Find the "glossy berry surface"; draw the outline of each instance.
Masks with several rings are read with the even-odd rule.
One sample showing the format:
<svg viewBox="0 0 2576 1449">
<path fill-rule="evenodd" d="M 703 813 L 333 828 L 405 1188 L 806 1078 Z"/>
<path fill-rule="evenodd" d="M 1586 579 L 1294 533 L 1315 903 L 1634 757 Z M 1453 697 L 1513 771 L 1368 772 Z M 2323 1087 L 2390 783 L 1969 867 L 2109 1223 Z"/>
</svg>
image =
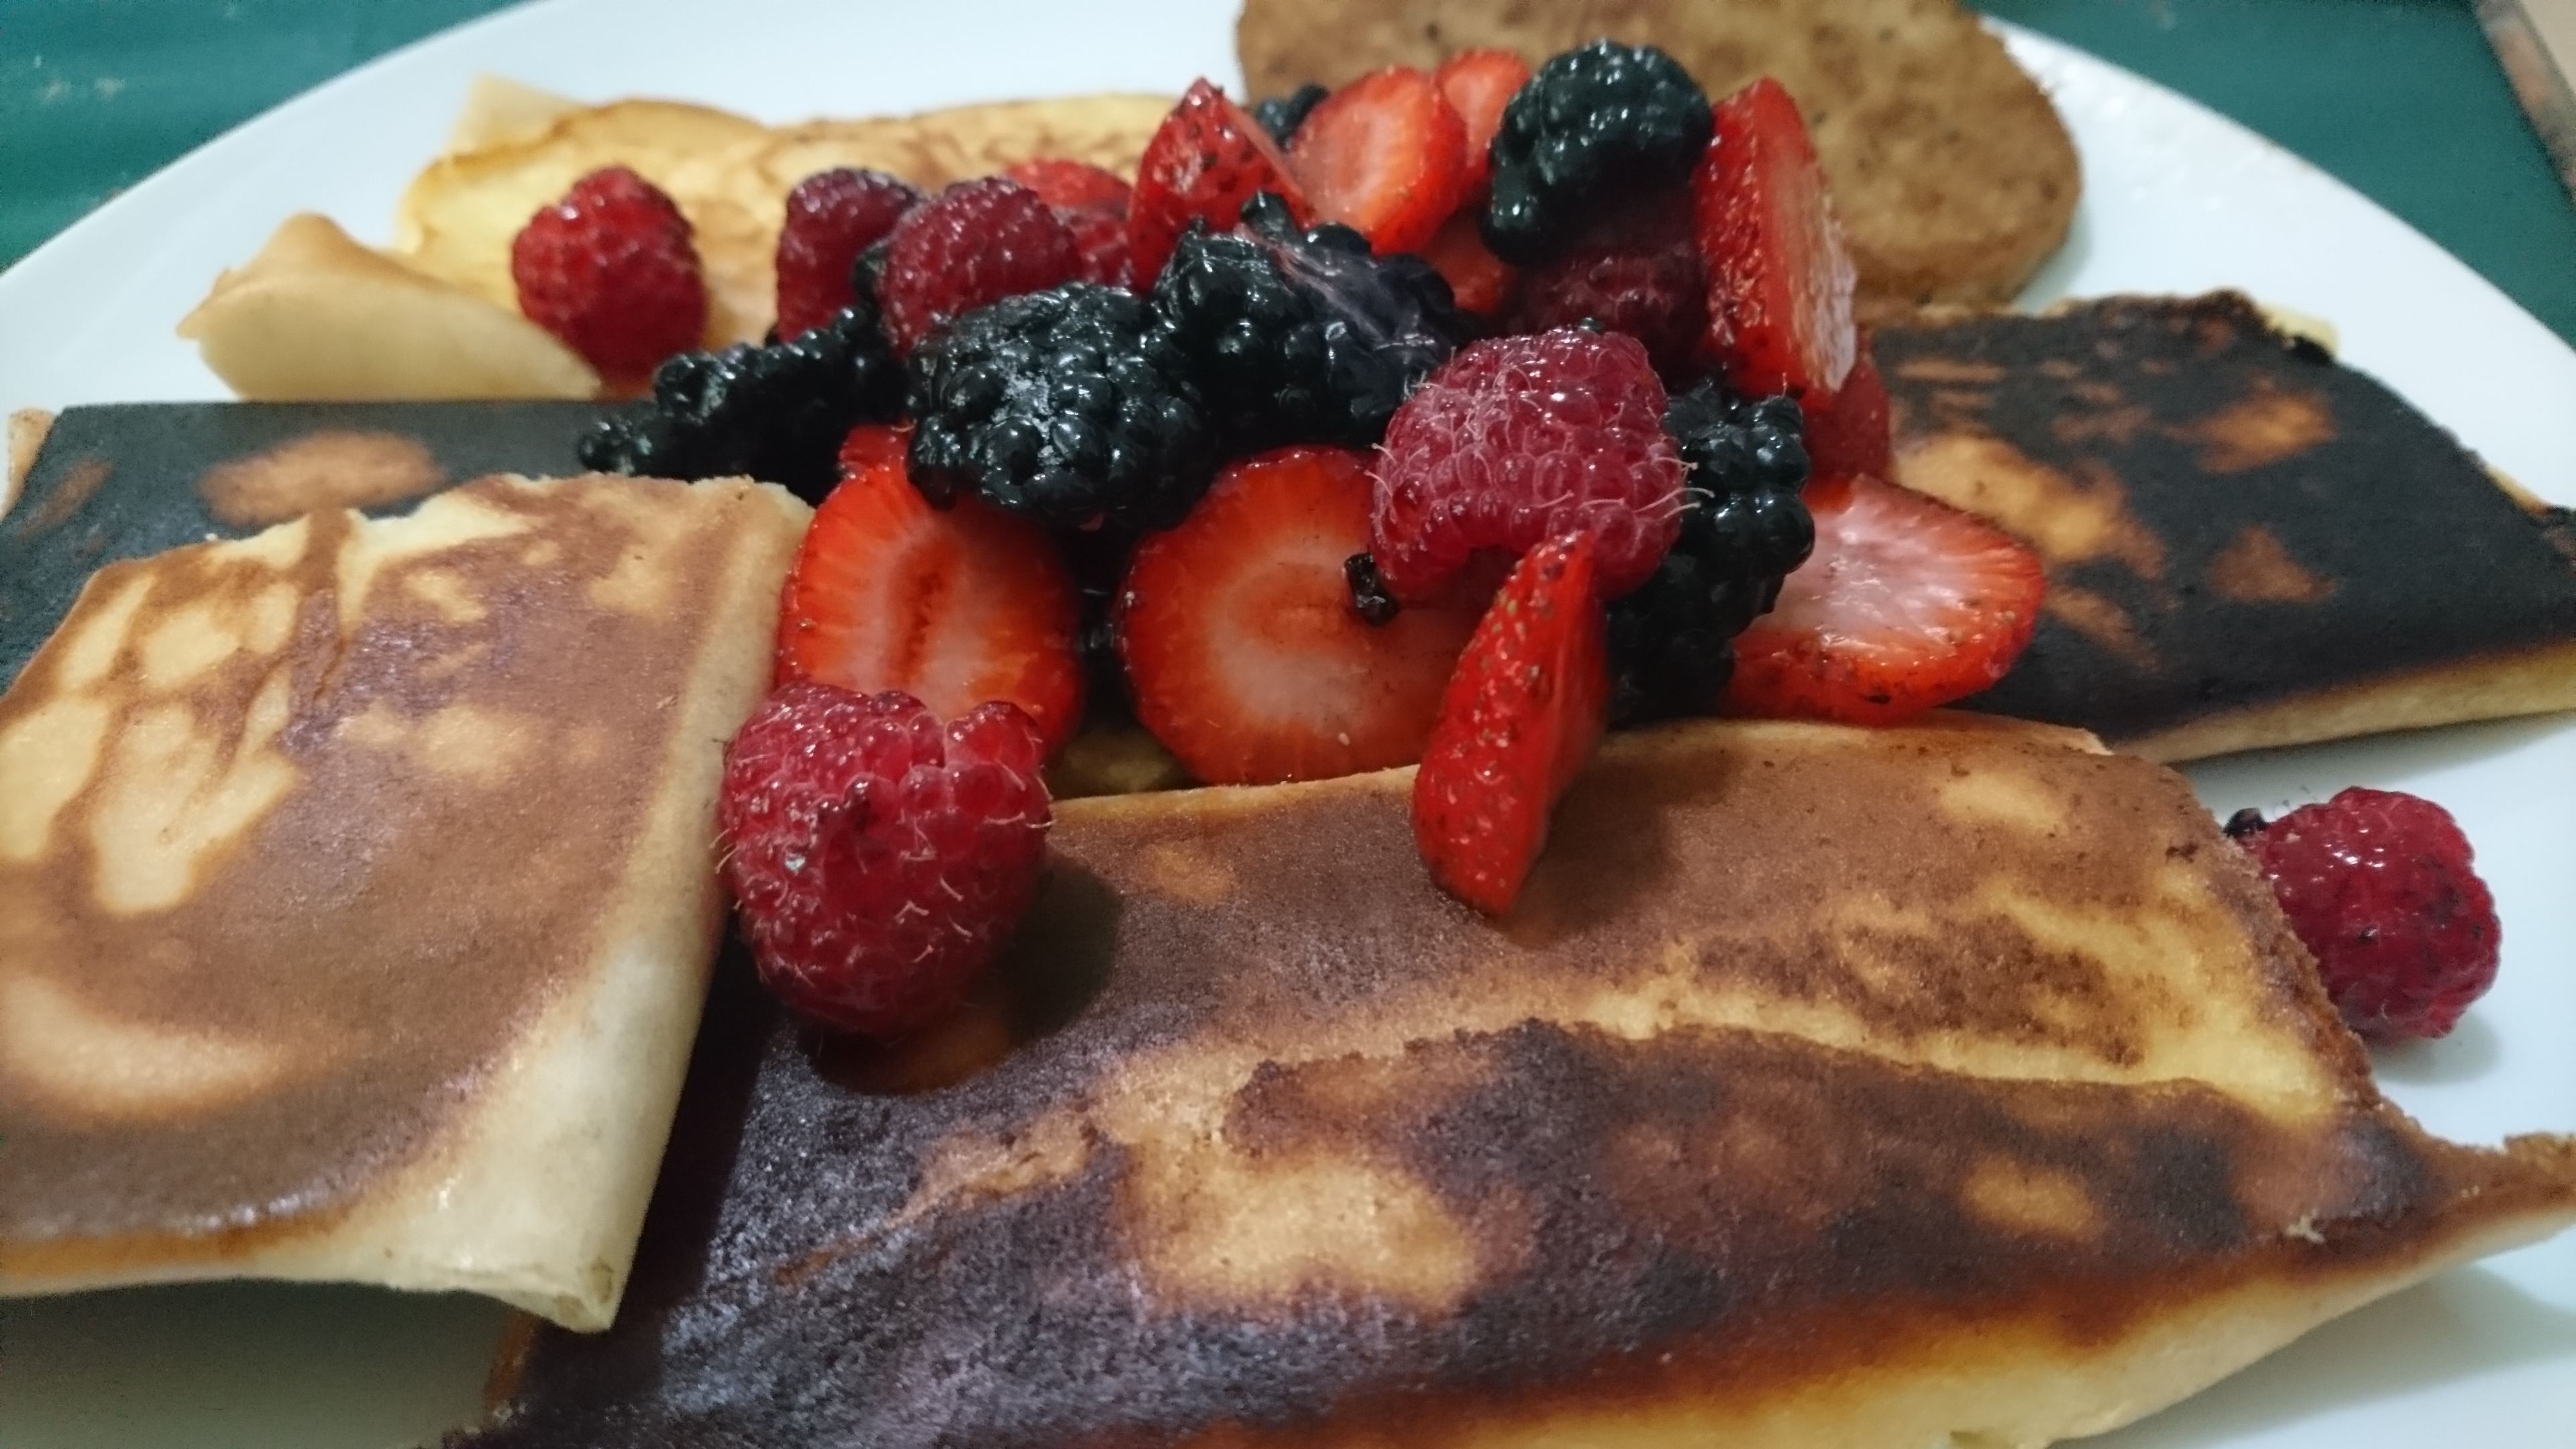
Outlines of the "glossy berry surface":
<svg viewBox="0 0 2576 1449">
<path fill-rule="evenodd" d="M 2320 804 L 2304 805 L 2267 824 L 2254 812 L 2241 812 L 2227 827 L 2268 879 L 2294 931 L 2313 956 L 2337 1013 L 2358 1035 L 2379 1042 L 2446 1035 L 2497 977 L 2501 935 L 2490 892 L 2474 870 L 2472 847 L 2452 816 L 2438 804 L 2410 794 L 2353 787 Z"/>
<path fill-rule="evenodd" d="M 1377 468 L 1370 549 L 1389 591 L 1407 604 L 1431 601 L 1454 587 L 1480 597 L 1522 554 L 1544 539 L 1573 531 L 1592 535 L 1598 543 L 1597 572 L 1605 598 L 1627 593 L 1650 577 L 1678 533 L 1686 465 L 1663 423 L 1667 397 L 1640 343 L 1623 335 L 1566 329 L 1472 343 L 1429 377 L 1397 411 L 1388 428 Z"/>
<path fill-rule="evenodd" d="M 944 725 L 915 699 L 893 692 L 864 696 L 821 683 L 799 682 L 775 691 L 727 746 L 718 812 L 725 882 L 734 896 L 762 980 L 795 1011 L 830 1029 L 879 1036 L 896 1035 L 939 1015 L 994 958 L 1033 899 L 1041 876 L 1051 805 L 1038 771 L 1044 754 L 1035 727 L 1009 704 L 983 705 Z"/>
<path fill-rule="evenodd" d="M 1484 237 L 1497 256 L 1521 266 L 1537 264 L 1557 253 L 1609 200 L 1650 194 L 1689 176 L 1711 138 L 1713 123 L 1709 99 L 1678 61 L 1658 49 L 1602 40 L 1549 58 L 1507 103 L 1490 145 L 1490 195 L 1484 218 Z"/>
<path fill-rule="evenodd" d="M 1085 260 L 1071 231 L 1035 191 L 1005 178 L 988 177 L 956 184 L 905 216 L 886 239 L 887 249 L 876 287 L 887 337 L 899 355 L 909 355 L 926 338 L 967 313 L 1008 297 L 1041 291 L 1081 276 Z"/>
<path fill-rule="evenodd" d="M 608 167 L 580 178 L 563 198 L 537 212 L 512 241 L 511 269 L 521 312 L 578 352 L 616 390 L 639 388 L 663 360 L 700 342 L 707 325 L 708 295 L 689 223 L 667 194 L 627 167 Z"/>
</svg>

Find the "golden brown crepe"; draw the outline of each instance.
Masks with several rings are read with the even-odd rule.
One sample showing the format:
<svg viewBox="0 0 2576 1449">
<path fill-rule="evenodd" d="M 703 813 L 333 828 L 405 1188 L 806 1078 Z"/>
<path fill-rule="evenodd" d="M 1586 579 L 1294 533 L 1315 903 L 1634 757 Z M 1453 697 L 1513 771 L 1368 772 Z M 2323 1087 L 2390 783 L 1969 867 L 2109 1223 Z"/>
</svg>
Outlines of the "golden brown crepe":
<svg viewBox="0 0 2576 1449">
<path fill-rule="evenodd" d="M 809 510 L 773 486 L 585 477 L 550 482 L 489 477 L 386 521 L 327 511 L 252 536 L 108 565 L 0 702 L 0 1294 L 211 1277 L 331 1279 L 487 1293 L 576 1329 L 604 1327 L 617 1304 L 682 1077 L 723 915 L 710 853 L 721 745 L 765 690 L 780 582 Z"/>
<path fill-rule="evenodd" d="M 600 1338 L 542 1332 L 513 1346 L 494 1423 L 450 1442 L 482 1449 L 630 1442 L 1189 1446 L 2030 1446 L 2116 1427 L 2194 1391 L 2332 1316 L 2472 1256 L 2534 1239 L 2576 1221 L 2576 1138 L 2524 1138 L 2497 1152 L 2432 1140 L 2381 1097 L 2263 883 L 2177 776 L 2069 732 L 1950 718 L 1886 732 L 1795 724 L 1707 725 L 1612 739 L 1566 800 L 1518 911 L 1497 926 L 1428 885 L 1406 823 L 1410 773 L 1063 803 L 1051 879 L 990 999 L 948 1031 L 874 1057 L 820 1044 L 733 992 L 713 1011 L 626 1315 Z M 960 1081 L 980 1046 L 1017 1038 L 1016 1052 Z"/>
</svg>

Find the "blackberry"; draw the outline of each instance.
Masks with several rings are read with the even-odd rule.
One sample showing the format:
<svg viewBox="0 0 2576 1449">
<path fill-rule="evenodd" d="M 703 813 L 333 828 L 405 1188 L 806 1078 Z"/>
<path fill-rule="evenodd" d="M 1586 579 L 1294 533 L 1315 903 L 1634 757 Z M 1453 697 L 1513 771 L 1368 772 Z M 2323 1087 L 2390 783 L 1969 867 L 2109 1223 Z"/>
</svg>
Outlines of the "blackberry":
<svg viewBox="0 0 2576 1449">
<path fill-rule="evenodd" d="M 1309 82 L 1287 96 L 1275 96 L 1259 101 L 1252 109 L 1252 115 L 1278 146 L 1285 148 L 1306 118 L 1329 94 L 1328 89 L 1320 84 Z"/>
<path fill-rule="evenodd" d="M 1371 626 L 1382 626 L 1392 621 L 1401 610 L 1400 604 L 1386 587 L 1372 554 L 1364 551 L 1352 555 L 1345 561 L 1344 572 L 1354 611 Z"/>
<path fill-rule="evenodd" d="M 1199 394 L 1183 358 L 1142 300 L 1119 288 L 1075 282 L 1009 298 L 966 313 L 917 347 L 910 366 L 910 404 L 916 421 L 908 456 L 911 478 L 929 500 L 944 507 L 963 489 L 1060 530 L 1095 530 L 1129 534 L 1176 524 L 1209 485 L 1216 457 Z"/>
<path fill-rule="evenodd" d="M 694 480 L 742 474 L 781 484 L 808 502 L 818 502 L 838 482 L 837 448 L 853 425 L 895 418 L 903 400 L 903 371 L 890 350 L 872 304 L 862 299 L 790 342 L 679 353 L 665 361 L 654 374 L 650 396 L 632 409 L 601 420 L 576 445 L 580 464 L 593 470 Z"/>
<path fill-rule="evenodd" d="M 1209 411 L 1229 457 L 1300 441 L 1368 447 L 1382 437 L 1388 418 L 1418 382 L 1452 353 L 1466 330 L 1445 281 L 1422 259 L 1407 254 L 1374 257 L 1363 235 L 1331 223 L 1300 232 L 1281 199 L 1265 191 L 1243 206 L 1241 227 L 1225 235 L 1196 230 L 1184 235 L 1153 290 L 1154 306 L 1206 395 Z"/>
<path fill-rule="evenodd" d="M 1690 466 L 1679 538 L 1645 585 L 1611 604 L 1607 612 L 1612 722 L 1626 726 L 1662 717 L 1708 713 L 1714 708 L 1732 670 L 1734 637 L 1775 603 L 1782 579 L 1813 550 L 1814 526 L 1800 494 L 1809 472 L 1798 403 L 1785 395 L 1754 400 L 1725 394 L 1710 382 L 1669 402 L 1665 421 Z"/>
<path fill-rule="evenodd" d="M 1606 203 L 1679 184 L 1689 176 L 1713 136 L 1713 111 L 1707 96 L 1679 63 L 1658 49 L 1603 40 L 1550 58 L 1510 100 L 1491 144 L 1491 193 L 1480 227 L 1488 248 L 1507 262 L 1530 267 L 1552 258 Z"/>
</svg>

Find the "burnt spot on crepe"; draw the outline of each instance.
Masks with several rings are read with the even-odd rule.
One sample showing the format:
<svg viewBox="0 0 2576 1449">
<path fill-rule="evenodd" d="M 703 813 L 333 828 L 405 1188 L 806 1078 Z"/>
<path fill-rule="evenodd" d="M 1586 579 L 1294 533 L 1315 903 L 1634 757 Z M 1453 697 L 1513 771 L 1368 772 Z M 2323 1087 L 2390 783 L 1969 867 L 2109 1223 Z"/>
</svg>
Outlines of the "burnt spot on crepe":
<svg viewBox="0 0 2576 1449">
<path fill-rule="evenodd" d="M 2029 649 L 2008 676 L 1970 707 L 2090 729 L 2116 742 L 2144 739 L 2204 720 L 2436 668 L 2517 657 L 2576 639 L 2576 567 L 2553 541 L 2565 528 L 2513 499 L 2459 442 L 2372 378 L 2277 333 L 2242 295 L 2222 292 L 2192 299 L 2126 297 L 2072 305 L 2044 315 L 1948 315 L 1888 326 L 1875 333 L 1875 355 L 1891 392 L 1899 481 L 1987 517 L 2031 544 L 2047 564 L 2051 598 Z"/>
<path fill-rule="evenodd" d="M 698 1070 L 749 1085 L 746 1118 L 713 1162 L 680 1138 L 619 1321 L 602 1336 L 537 1333 L 491 1426 L 450 1440 L 480 1449 L 628 1442 L 1035 1446 L 1463 1444 L 1500 1423 L 1771 1405 L 1932 1346 L 2095 1346 L 2234 1284 L 2307 1282 L 2403 1262 L 2463 1216 L 2576 1196 L 2576 1162 L 2545 1171 L 2432 1143 L 2383 1104 L 2251 870 L 2173 775 L 2029 731 L 1736 726 L 1616 737 L 1568 797 L 1518 915 L 1498 928 L 1433 890 L 1413 853 L 1403 772 L 1293 787 L 1065 803 L 1052 840 L 1061 871 L 1118 903 L 1062 910 L 1021 947 L 1032 984 L 1049 956 L 1108 974 L 1086 1006 L 982 1072 L 929 1093 L 862 1092 L 823 1076 L 793 1026 L 709 1038 Z"/>
</svg>

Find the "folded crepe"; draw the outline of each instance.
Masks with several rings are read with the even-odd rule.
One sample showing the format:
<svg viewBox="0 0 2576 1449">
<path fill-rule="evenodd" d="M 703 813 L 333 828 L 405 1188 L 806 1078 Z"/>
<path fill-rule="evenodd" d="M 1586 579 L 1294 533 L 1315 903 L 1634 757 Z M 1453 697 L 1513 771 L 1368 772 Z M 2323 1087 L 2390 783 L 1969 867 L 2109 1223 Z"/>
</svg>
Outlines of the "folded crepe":
<svg viewBox="0 0 2576 1449">
<path fill-rule="evenodd" d="M 2524 1138 L 2492 1151 L 2433 1140 L 2383 1099 L 2261 880 L 2175 775 L 2067 731 L 1951 720 L 1880 732 L 1807 725 L 1704 725 L 1613 739 L 1568 797 L 1516 915 L 1495 925 L 1428 885 L 1407 828 L 1408 770 L 1312 784 L 1063 803 L 1051 880 L 987 998 L 948 1029 L 874 1055 L 814 1040 L 767 1008 L 742 972 L 722 978 L 625 1313 L 607 1335 L 520 1334 L 503 1354 L 493 1416 L 458 1449 L 630 1443 L 1201 1446 L 2028 1445 L 2110 1429 L 2185 1396 L 2333 1316 L 2470 1257 L 2534 1239 L 2576 1221 L 2576 1139 Z"/>
<path fill-rule="evenodd" d="M 778 488 L 737 479 L 692 485 L 596 476 L 547 481 L 486 477 L 384 521 L 328 510 L 256 534 L 108 564 L 0 699 L 0 1294 L 212 1277 L 331 1279 L 488 1293 L 575 1329 L 604 1327 L 618 1302 L 690 1049 L 724 915 L 710 854 L 721 747 L 765 689 L 780 581 L 809 511 Z"/>
</svg>

